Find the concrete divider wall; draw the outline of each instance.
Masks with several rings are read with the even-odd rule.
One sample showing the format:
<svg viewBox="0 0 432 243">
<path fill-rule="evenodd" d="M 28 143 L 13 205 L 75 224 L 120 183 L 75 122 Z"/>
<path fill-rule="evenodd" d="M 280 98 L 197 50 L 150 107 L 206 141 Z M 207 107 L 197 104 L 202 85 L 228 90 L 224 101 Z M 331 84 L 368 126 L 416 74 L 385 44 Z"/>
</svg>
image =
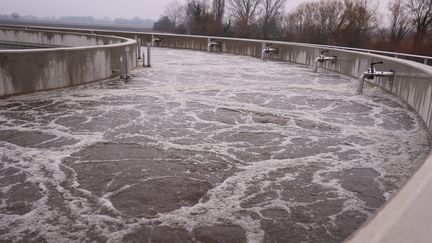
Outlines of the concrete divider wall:
<svg viewBox="0 0 432 243">
<path fill-rule="evenodd" d="M 15 30 L 8 29 L 4 30 L 0 30 L 0 41 L 6 39 L 11 42 L 16 37 L 15 41 L 30 43 L 61 45 L 65 44 L 79 47 L 39 49 L 15 50 L 0 50 L 0 97 L 65 87 L 82 84 L 105 79 L 126 74 L 136 67 L 137 53 L 136 41 L 124 38 L 85 34 L 67 33 L 47 31 L 35 31 L 19 29 Z"/>
</svg>

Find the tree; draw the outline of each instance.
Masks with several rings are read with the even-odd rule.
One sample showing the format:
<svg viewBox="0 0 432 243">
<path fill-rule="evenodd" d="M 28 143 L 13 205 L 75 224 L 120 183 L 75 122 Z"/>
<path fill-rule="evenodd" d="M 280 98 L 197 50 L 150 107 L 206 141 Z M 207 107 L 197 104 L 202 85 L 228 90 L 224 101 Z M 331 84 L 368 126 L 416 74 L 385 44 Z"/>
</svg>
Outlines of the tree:
<svg viewBox="0 0 432 243">
<path fill-rule="evenodd" d="M 174 25 L 176 27 L 178 27 L 184 20 L 184 15 L 185 9 L 184 11 L 184 6 L 177 1 L 173 1 L 166 5 L 164 15 L 167 16 Z"/>
<path fill-rule="evenodd" d="M 167 16 L 163 16 L 159 18 L 159 20 L 154 23 L 153 28 L 156 31 L 169 32 L 173 32 L 173 31 L 175 28 L 175 23 L 171 21 L 169 17 Z"/>
<path fill-rule="evenodd" d="M 330 0 L 328 1 L 320 1 L 315 9 L 316 13 L 313 14 L 314 25 L 316 26 L 317 35 L 314 37 L 316 43 L 321 44 L 334 44 L 335 42 L 336 28 L 341 18 L 343 11 L 343 5 L 341 1 L 337 0 Z"/>
<path fill-rule="evenodd" d="M 229 0 L 228 5 L 235 23 L 236 27 L 236 32 L 237 36 L 246 38 L 251 36 L 251 27 L 254 23 L 257 11 L 260 4 L 262 0 Z"/>
<path fill-rule="evenodd" d="M 262 0 L 262 4 L 261 31 L 262 37 L 263 39 L 267 39 L 269 38 L 269 34 L 274 34 L 277 30 L 277 26 L 282 14 L 281 12 L 282 12 L 286 0 Z"/>
<path fill-rule="evenodd" d="M 406 0 L 405 7 L 408 9 L 409 13 L 412 17 L 411 21 L 416 30 L 416 40 L 419 41 L 424 38 L 428 29 L 432 24 L 432 0 Z"/>
<path fill-rule="evenodd" d="M 322 0 L 319 2 L 313 2 L 301 4 L 296 10 L 288 15 L 286 29 L 288 40 L 292 41 L 322 44 L 335 44 L 335 41 L 337 34 L 336 30 L 341 20 L 342 14 L 344 11 L 344 4 L 339 0 Z"/>
<path fill-rule="evenodd" d="M 287 22 L 286 30 L 287 40 L 296 42 L 300 42 L 313 43 L 314 37 L 314 28 L 313 16 L 315 11 L 316 3 L 303 3 L 298 6 L 295 11 L 290 13 L 287 17 Z"/>
<path fill-rule="evenodd" d="M 397 44 L 401 42 L 405 37 L 409 31 L 411 27 L 408 14 L 406 10 L 404 8 L 402 0 L 395 0 L 394 2 L 390 2 L 388 5 L 388 9 L 390 10 L 390 39 L 391 43 Z"/>
<path fill-rule="evenodd" d="M 340 18 L 339 22 L 336 27 L 335 34 L 335 40 L 339 45 L 343 45 L 355 47 L 361 47 L 364 43 L 367 38 L 368 30 L 370 29 L 375 17 L 375 11 L 376 7 L 371 0 L 344 0 L 343 5 L 344 5 L 342 14 Z"/>
<path fill-rule="evenodd" d="M 212 11 L 214 18 L 215 16 L 216 21 L 222 23 L 223 17 L 224 17 L 225 9 L 225 0 L 213 0 L 213 6 Z"/>
<path fill-rule="evenodd" d="M 211 17 L 208 13 L 208 7 L 205 0 L 188 0 L 186 4 L 186 15 L 188 32 L 191 34 L 207 34 L 207 29 L 209 22 L 209 18 Z"/>
<path fill-rule="evenodd" d="M 14 11 L 11 15 L 12 18 L 15 19 L 15 20 L 19 18 L 19 14 L 15 12 Z"/>
<path fill-rule="evenodd" d="M 230 23 L 224 24 L 225 6 L 225 0 L 213 0 L 212 7 L 212 11 L 211 16 L 212 14 L 213 19 L 209 21 L 208 34 L 213 35 L 226 35 L 229 28 Z"/>
</svg>

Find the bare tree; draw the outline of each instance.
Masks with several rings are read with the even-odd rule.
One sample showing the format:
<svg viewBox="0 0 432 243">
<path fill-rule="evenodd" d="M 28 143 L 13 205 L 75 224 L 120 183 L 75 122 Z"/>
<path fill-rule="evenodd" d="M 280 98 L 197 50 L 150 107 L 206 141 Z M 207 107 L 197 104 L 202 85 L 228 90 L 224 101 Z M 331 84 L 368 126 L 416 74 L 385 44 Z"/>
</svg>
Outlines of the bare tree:
<svg viewBox="0 0 432 243">
<path fill-rule="evenodd" d="M 343 11 L 343 3 L 339 0 L 322 0 L 318 3 L 316 3 L 316 7 L 311 10 L 315 11 L 312 15 L 312 20 L 316 29 L 316 37 L 314 35 L 315 43 L 324 44 L 334 44 L 334 37 L 336 30 L 336 28 L 341 18 Z"/>
<path fill-rule="evenodd" d="M 12 18 L 15 19 L 15 20 L 19 18 L 19 14 L 15 12 L 14 11 L 11 15 Z"/>
<path fill-rule="evenodd" d="M 315 3 L 303 3 L 298 6 L 295 11 L 288 14 L 287 19 L 287 24 L 286 28 L 287 36 L 287 40 L 298 42 L 306 42 L 310 43 L 314 38 L 312 37 L 313 33 L 314 26 L 313 17 L 315 11 L 316 5 Z"/>
<path fill-rule="evenodd" d="M 294 42 L 300 42 L 300 37 L 302 32 L 304 28 L 304 26 L 301 16 L 302 18 L 302 12 L 300 7 L 297 7 L 295 11 L 291 12 L 288 13 L 285 18 L 284 24 L 285 40 L 291 41 Z"/>
<path fill-rule="evenodd" d="M 406 0 L 405 6 L 408 8 L 409 13 L 412 17 L 412 23 L 414 26 L 416 30 L 416 39 L 419 40 L 423 38 L 426 34 L 427 30 L 432 24 L 432 0 Z"/>
<path fill-rule="evenodd" d="M 224 18 L 225 8 L 225 0 L 213 0 L 213 7 L 212 12 L 217 22 L 222 22 L 223 16 Z"/>
<path fill-rule="evenodd" d="M 189 33 L 194 34 L 207 34 L 207 29 L 209 22 L 210 17 L 208 13 L 208 6 L 205 0 L 188 0 L 186 4 L 186 15 L 188 30 Z"/>
<path fill-rule="evenodd" d="M 161 16 L 154 24 L 153 26 L 153 30 L 157 31 L 168 32 L 173 32 L 174 30 L 175 24 L 171 21 L 169 17 L 165 16 Z"/>
<path fill-rule="evenodd" d="M 173 2 L 168 3 L 165 8 L 164 15 L 167 16 L 174 25 L 176 27 L 178 27 L 184 20 L 185 11 L 184 7 L 180 2 L 176 1 L 171 1 Z"/>
<path fill-rule="evenodd" d="M 344 12 L 343 3 L 339 0 L 322 0 L 319 2 L 313 2 L 302 4 L 293 12 L 288 15 L 287 22 L 287 35 L 291 41 L 297 41 L 321 44 L 334 44 L 334 38 L 336 34 L 336 30 L 338 25 L 341 20 L 342 13 Z"/>
<path fill-rule="evenodd" d="M 339 22 L 336 27 L 335 37 L 337 42 L 341 45 L 346 45 L 355 47 L 359 47 L 363 45 L 364 41 L 367 37 L 367 34 L 370 29 L 375 17 L 376 12 L 375 11 L 377 6 L 373 4 L 373 0 L 344 0 L 343 5 L 344 5 L 344 9 L 340 18 Z"/>
<path fill-rule="evenodd" d="M 411 26 L 409 19 L 409 16 L 403 5 L 403 1 L 401 0 L 395 0 L 394 2 L 390 2 L 388 5 L 388 9 L 390 10 L 390 41 L 397 44 L 401 42 L 409 31 Z"/>
<path fill-rule="evenodd" d="M 262 0 L 229 0 L 228 5 L 235 22 L 236 26 L 236 34 L 241 37 L 250 37 L 251 26 L 254 22 L 258 8 Z"/>
<path fill-rule="evenodd" d="M 288 40 L 322 44 L 332 44 L 352 46 L 358 47 L 362 45 L 370 30 L 375 19 L 375 5 L 373 0 L 322 0 L 319 2 L 313 2 L 301 4 L 297 9 L 288 16 L 287 33 Z"/>
<path fill-rule="evenodd" d="M 220 35 L 225 36 L 227 35 L 230 28 L 231 22 L 229 19 L 228 22 L 224 22 L 224 18 L 226 9 L 226 1 L 224 0 L 213 0 L 212 7 L 212 15 L 213 19 L 209 22 L 209 26 L 208 30 L 209 34 L 214 35 Z"/>
<path fill-rule="evenodd" d="M 262 23 L 261 27 L 262 37 L 266 40 L 269 36 L 269 32 L 274 31 L 277 27 L 278 21 L 281 17 L 284 5 L 286 1 L 287 0 L 262 0 Z"/>
</svg>

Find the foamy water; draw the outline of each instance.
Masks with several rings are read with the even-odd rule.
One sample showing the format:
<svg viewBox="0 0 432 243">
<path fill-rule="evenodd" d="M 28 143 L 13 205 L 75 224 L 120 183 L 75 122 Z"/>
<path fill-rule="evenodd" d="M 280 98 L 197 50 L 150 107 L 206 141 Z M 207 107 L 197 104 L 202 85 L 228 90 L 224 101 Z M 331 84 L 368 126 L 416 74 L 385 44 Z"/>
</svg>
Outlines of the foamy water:
<svg viewBox="0 0 432 243">
<path fill-rule="evenodd" d="M 418 117 L 396 98 L 366 85 L 364 95 L 355 95 L 356 80 L 321 70 L 314 74 L 309 67 L 236 56 L 177 50 L 154 49 L 153 68 L 136 70 L 131 81 L 116 80 L 78 87 L 9 98 L 0 101 L 0 240 L 64 242 L 77 241 L 140 242 L 211 242 L 340 242 L 360 226 L 422 163 L 430 149 L 430 138 Z"/>
</svg>

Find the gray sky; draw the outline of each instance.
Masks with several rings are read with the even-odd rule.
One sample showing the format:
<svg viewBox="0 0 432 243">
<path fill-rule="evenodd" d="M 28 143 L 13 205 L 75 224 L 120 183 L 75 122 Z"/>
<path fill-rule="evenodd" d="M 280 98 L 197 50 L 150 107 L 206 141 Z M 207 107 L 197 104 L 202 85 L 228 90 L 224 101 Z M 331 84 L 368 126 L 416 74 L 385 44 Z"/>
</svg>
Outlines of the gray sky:
<svg viewBox="0 0 432 243">
<path fill-rule="evenodd" d="M 129 18 L 136 17 L 157 19 L 164 12 L 164 6 L 173 0 L 0 0 L 0 14 L 10 14 L 15 11 L 21 15 L 33 15 L 42 17 L 49 16 L 91 16 L 97 18 L 102 18 L 106 16 L 111 18 L 118 17 Z M 294 9 L 298 4 L 308 1 L 296 0 L 287 0 L 287 9 Z M 385 2 L 389 0 L 381 1 L 381 9 L 385 8 Z M 185 0 L 179 0 L 179 2 L 185 2 Z"/>
</svg>

